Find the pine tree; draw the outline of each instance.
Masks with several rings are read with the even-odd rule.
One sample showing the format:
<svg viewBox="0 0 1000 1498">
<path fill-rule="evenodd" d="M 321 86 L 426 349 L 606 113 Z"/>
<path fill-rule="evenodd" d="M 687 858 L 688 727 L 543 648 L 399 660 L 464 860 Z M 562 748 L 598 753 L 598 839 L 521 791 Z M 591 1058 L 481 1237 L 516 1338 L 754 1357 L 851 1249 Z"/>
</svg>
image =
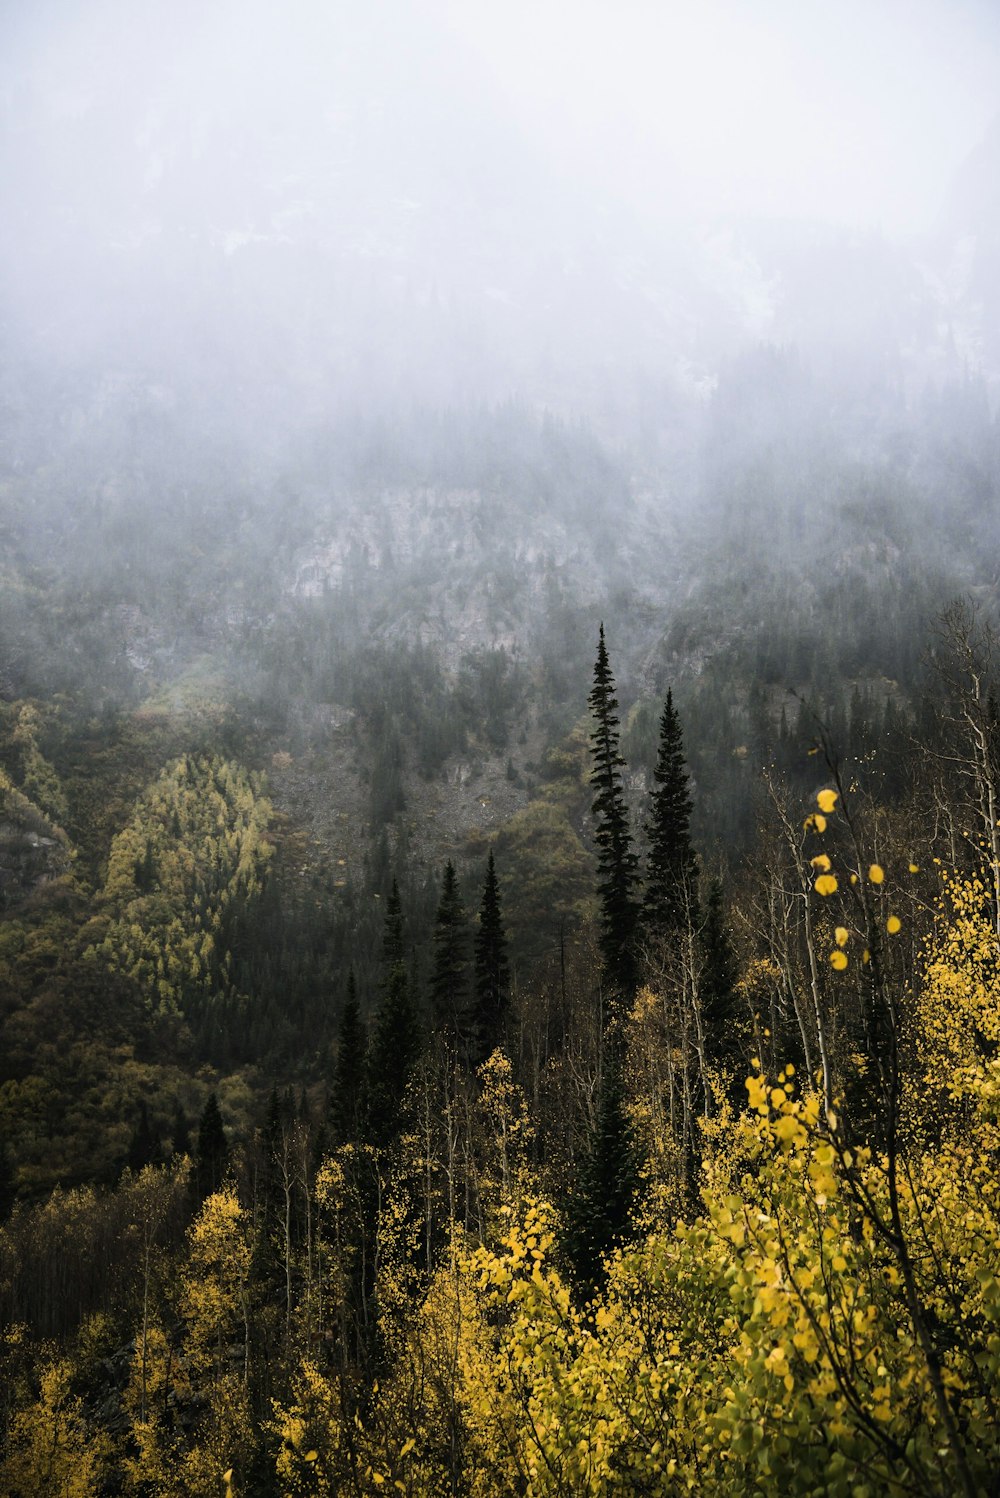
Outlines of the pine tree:
<svg viewBox="0 0 1000 1498">
<path fill-rule="evenodd" d="M 203 1199 L 221 1188 L 229 1162 L 229 1151 L 216 1092 L 209 1094 L 199 1125 L 195 1178 L 198 1192 Z"/>
<path fill-rule="evenodd" d="M 594 837 L 597 845 L 601 912 L 600 942 L 605 983 L 614 991 L 626 997 L 635 991 L 637 980 L 636 948 L 638 861 L 632 846 L 621 773 L 624 762 L 619 752 L 620 730 L 614 679 L 610 667 L 602 623 L 594 672 L 594 684 L 588 700 L 597 725 L 591 736 L 593 768 L 590 781 L 597 792 L 591 809 L 596 821 Z"/>
<path fill-rule="evenodd" d="M 724 921 L 721 880 L 713 878 L 709 884 L 704 917 L 700 934 L 702 957 L 699 990 L 706 1055 L 710 1061 L 739 1058 L 739 1038 L 735 1026 L 737 965 L 729 934 Z"/>
<path fill-rule="evenodd" d="M 688 925 L 696 926 L 698 917 L 697 863 L 690 836 L 690 820 L 692 805 L 684 756 L 680 721 L 672 700 L 672 693 L 668 691 L 659 726 L 659 744 L 649 816 L 645 829 L 649 842 L 643 915 L 646 933 L 653 938 L 668 936 Z"/>
<path fill-rule="evenodd" d="M 474 945 L 474 1009 L 473 1020 L 474 1042 L 480 1059 L 485 1059 L 499 1043 L 502 1037 L 509 1004 L 509 970 L 506 935 L 502 917 L 499 885 L 492 848 L 488 856 L 487 868 Z"/>
<path fill-rule="evenodd" d="M 364 1026 L 361 1020 L 353 967 L 349 973 L 346 997 L 340 1023 L 333 1095 L 331 1101 L 330 1114 L 335 1138 L 339 1142 L 355 1140 L 360 1136 L 365 1044 Z"/>
<path fill-rule="evenodd" d="M 375 1017 L 367 1059 L 366 1088 L 368 1103 L 368 1130 L 374 1143 L 385 1146 L 394 1137 L 400 1125 L 407 1087 L 421 1052 L 420 1026 L 405 965 L 401 903 L 395 878 L 387 904 L 384 935 L 385 974 L 382 999 Z"/>
<path fill-rule="evenodd" d="M 621 1063 L 617 1055 L 609 1049 L 601 1079 L 597 1113 L 581 1160 L 576 1190 L 568 1203 L 565 1246 L 580 1287 L 588 1293 L 604 1284 L 603 1258 L 630 1231 L 632 1210 L 639 1188 L 639 1152 L 625 1103 Z"/>
<path fill-rule="evenodd" d="M 449 860 L 446 864 L 443 877 L 441 896 L 436 915 L 433 936 L 433 963 L 430 984 L 431 1010 L 436 1031 L 452 1037 L 458 1035 L 468 999 L 469 975 L 468 953 L 469 929 L 453 863 Z"/>
</svg>

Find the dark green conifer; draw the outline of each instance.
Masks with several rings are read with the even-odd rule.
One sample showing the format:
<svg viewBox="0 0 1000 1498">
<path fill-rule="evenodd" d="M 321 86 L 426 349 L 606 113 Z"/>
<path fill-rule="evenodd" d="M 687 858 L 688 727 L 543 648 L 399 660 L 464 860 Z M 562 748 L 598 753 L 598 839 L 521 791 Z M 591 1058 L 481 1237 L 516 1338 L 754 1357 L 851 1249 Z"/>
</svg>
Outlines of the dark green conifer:
<svg viewBox="0 0 1000 1498">
<path fill-rule="evenodd" d="M 203 1198 L 219 1190 L 225 1177 L 229 1162 L 229 1150 L 216 1093 L 212 1091 L 208 1098 L 199 1123 L 195 1178 L 198 1192 Z"/>
<path fill-rule="evenodd" d="M 660 720 L 658 752 L 649 815 L 645 828 L 649 843 L 643 911 L 646 933 L 653 938 L 662 938 L 698 921 L 697 864 L 690 836 L 691 801 L 679 718 L 669 690 Z"/>
<path fill-rule="evenodd" d="M 480 1059 L 489 1055 L 502 1039 L 509 1003 L 509 970 L 506 935 L 503 923 L 499 885 L 496 874 L 493 849 L 488 854 L 487 869 L 474 944 L 474 986 L 473 1041 Z"/>
<path fill-rule="evenodd" d="M 618 706 L 602 623 L 594 672 L 594 683 L 588 700 L 596 725 L 591 735 L 592 771 L 590 781 L 596 792 L 592 810 L 595 820 L 594 838 L 597 846 L 601 911 L 600 941 L 604 982 L 615 992 L 626 997 L 634 992 L 637 981 L 636 949 L 638 861 L 632 845 L 621 773 L 624 762 L 619 752 L 620 722 L 616 712 Z"/>
<path fill-rule="evenodd" d="M 422 1042 L 418 1017 L 407 972 L 403 948 L 402 910 L 397 885 L 394 879 L 385 916 L 384 945 L 385 971 L 382 999 L 375 1017 L 367 1059 L 366 1091 L 368 1102 L 368 1131 L 374 1143 L 385 1147 L 399 1129 L 408 1085 L 421 1052 Z"/>
<path fill-rule="evenodd" d="M 580 1162 L 576 1189 L 568 1204 L 565 1246 L 579 1286 L 587 1294 L 604 1284 L 603 1260 L 610 1250 L 627 1236 L 631 1227 L 631 1214 L 639 1187 L 639 1152 L 626 1107 L 621 1062 L 615 1054 L 607 1054 L 600 1085 L 597 1113 Z"/>
<path fill-rule="evenodd" d="M 330 1116 L 334 1137 L 338 1142 L 356 1140 L 360 1136 L 364 1069 L 365 1041 L 364 1025 L 361 1020 L 353 967 L 348 974 L 347 992 L 340 1023 Z M 398 897 L 394 881 L 393 889 Z"/>
<path fill-rule="evenodd" d="M 736 1026 L 736 997 L 737 965 L 730 937 L 724 919 L 721 880 L 712 877 L 709 885 L 700 937 L 702 956 L 699 991 L 706 1056 L 712 1062 L 740 1059 L 740 1039 Z"/>
<path fill-rule="evenodd" d="M 436 914 L 433 935 L 433 959 L 430 983 L 431 1010 L 436 1033 L 454 1038 L 459 1034 L 469 995 L 469 971 L 468 952 L 470 932 L 453 863 L 449 860 L 445 866 L 440 899 Z"/>
</svg>

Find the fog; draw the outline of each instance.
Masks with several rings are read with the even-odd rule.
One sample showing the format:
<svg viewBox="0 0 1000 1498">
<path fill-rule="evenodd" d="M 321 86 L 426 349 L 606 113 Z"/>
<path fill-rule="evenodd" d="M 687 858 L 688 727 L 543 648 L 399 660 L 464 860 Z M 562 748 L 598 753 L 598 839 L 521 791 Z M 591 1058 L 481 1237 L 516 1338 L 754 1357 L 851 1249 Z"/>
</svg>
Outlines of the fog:
<svg viewBox="0 0 1000 1498">
<path fill-rule="evenodd" d="M 633 434 L 639 388 L 652 381 L 680 399 L 705 397 L 728 358 L 761 341 L 807 348 L 824 357 L 903 358 L 914 389 L 972 366 L 994 380 L 998 349 L 989 296 L 996 241 L 998 10 L 990 3 L 737 3 L 433 4 L 98 2 L 5 5 L 0 23 L 2 98 L 0 291 L 7 356 L 39 373 L 68 368 L 89 382 L 137 380 L 162 403 L 197 400 L 200 422 L 254 435 L 312 431 L 337 412 L 524 398 L 537 407 L 585 415 L 616 441 Z M 977 222 L 992 191 L 992 223 Z"/>
</svg>

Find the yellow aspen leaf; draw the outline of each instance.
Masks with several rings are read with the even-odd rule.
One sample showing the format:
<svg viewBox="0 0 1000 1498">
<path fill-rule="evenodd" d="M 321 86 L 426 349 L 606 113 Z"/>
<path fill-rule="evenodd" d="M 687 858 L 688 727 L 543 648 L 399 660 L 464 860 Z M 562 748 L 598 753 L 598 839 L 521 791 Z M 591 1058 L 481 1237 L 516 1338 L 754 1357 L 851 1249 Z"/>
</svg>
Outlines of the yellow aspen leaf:
<svg viewBox="0 0 1000 1498">
<path fill-rule="evenodd" d="M 870 962 L 870 953 L 869 949 L 865 948 L 862 954 L 862 961 L 865 966 Z"/>
<path fill-rule="evenodd" d="M 886 928 L 889 934 L 895 934 L 899 932 L 901 928 L 901 919 L 895 915 L 890 915 L 886 922 Z"/>
<path fill-rule="evenodd" d="M 806 831 L 814 831 L 817 833 L 824 833 L 827 827 L 827 822 L 825 817 L 819 813 L 815 813 L 806 818 L 803 825 Z"/>
<path fill-rule="evenodd" d="M 849 938 L 849 934 L 848 929 L 842 926 L 838 926 L 835 930 L 835 939 L 838 946 L 844 946 L 847 942 Z"/>
<path fill-rule="evenodd" d="M 816 799 L 821 813 L 829 814 L 833 812 L 838 798 L 838 794 L 835 790 L 829 789 L 824 789 L 818 793 Z"/>
<path fill-rule="evenodd" d="M 310 1450 L 305 1455 L 303 1460 L 307 1463 L 315 1463 L 318 1459 L 318 1452 L 315 1450 Z"/>
<path fill-rule="evenodd" d="M 838 882 L 835 876 L 827 873 L 819 876 L 815 883 L 815 889 L 818 894 L 825 897 L 836 892 L 838 886 Z"/>
<path fill-rule="evenodd" d="M 908 867 L 911 874 L 919 873 L 919 867 L 915 862 L 911 862 Z"/>
<path fill-rule="evenodd" d="M 848 960 L 847 955 L 842 951 L 837 949 L 830 953 L 829 958 L 831 965 L 835 970 L 840 971 L 844 970 L 848 965 Z"/>
<path fill-rule="evenodd" d="M 814 868 L 827 873 L 831 867 L 831 860 L 827 854 L 823 853 L 816 856 L 811 859 L 811 866 Z"/>
<path fill-rule="evenodd" d="M 883 883 L 885 877 L 883 868 L 878 863 L 872 863 L 869 868 L 868 873 L 869 879 L 872 884 L 879 885 Z"/>
</svg>

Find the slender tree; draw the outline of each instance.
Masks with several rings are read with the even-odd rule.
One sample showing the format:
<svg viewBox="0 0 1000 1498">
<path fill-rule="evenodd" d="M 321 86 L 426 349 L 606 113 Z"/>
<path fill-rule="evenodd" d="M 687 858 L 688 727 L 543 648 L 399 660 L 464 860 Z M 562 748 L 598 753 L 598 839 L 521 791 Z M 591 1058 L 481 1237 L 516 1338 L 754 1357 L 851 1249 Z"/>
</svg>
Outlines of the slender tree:
<svg viewBox="0 0 1000 1498">
<path fill-rule="evenodd" d="M 223 1182 L 229 1162 L 229 1150 L 216 1093 L 212 1091 L 208 1098 L 199 1123 L 196 1165 L 196 1181 L 198 1192 L 203 1198 L 219 1190 Z"/>
<path fill-rule="evenodd" d="M 487 869 L 474 944 L 474 989 L 473 1042 L 481 1060 L 489 1055 L 502 1038 L 509 1002 L 509 967 L 507 955 L 507 941 L 502 916 L 499 884 L 496 874 L 493 849 L 488 854 Z"/>
<path fill-rule="evenodd" d="M 355 975 L 352 967 L 349 971 L 346 996 L 340 1022 L 333 1088 L 330 1109 L 330 1119 L 335 1139 L 339 1142 L 357 1139 L 360 1133 L 364 1074 L 365 1034 L 358 1001 Z M 394 881 L 393 890 L 398 896 Z"/>
<path fill-rule="evenodd" d="M 468 951 L 469 929 L 453 863 L 449 860 L 445 867 L 433 935 L 433 963 L 430 982 L 431 1010 L 436 1031 L 449 1036 L 457 1036 L 468 1001 L 469 977 Z"/>
<path fill-rule="evenodd" d="M 367 1059 L 368 1128 L 374 1143 L 388 1145 L 399 1129 L 408 1085 L 421 1052 L 420 1025 L 406 968 L 403 940 L 402 910 L 397 884 L 394 878 L 387 905 L 384 935 L 384 966 L 383 995 L 375 1017 Z"/>
<path fill-rule="evenodd" d="M 706 1057 L 711 1061 L 736 1060 L 740 1055 L 740 1037 L 735 1026 L 737 966 L 732 944 L 724 919 L 721 881 L 715 877 L 710 880 L 700 934 L 702 956 L 699 989 Z M 742 1089 L 742 1074 L 738 1080 Z"/>
<path fill-rule="evenodd" d="M 600 630 L 593 686 L 588 701 L 596 724 L 591 736 L 592 771 L 590 781 L 596 792 L 593 804 L 599 873 L 598 892 L 601 904 L 600 940 L 604 981 L 614 992 L 626 997 L 635 991 L 637 980 L 636 949 L 638 862 L 632 843 L 621 773 L 624 762 L 619 752 L 620 722 L 616 711 L 618 706 L 602 623 Z"/>
<path fill-rule="evenodd" d="M 696 926 L 698 917 L 697 862 L 690 838 L 690 819 L 692 807 L 679 718 L 669 690 L 659 724 L 659 743 L 649 817 L 644 827 L 649 841 L 643 910 L 646 933 L 654 938 L 667 936 L 687 926 Z"/>
<path fill-rule="evenodd" d="M 605 1255 L 630 1231 L 632 1210 L 639 1188 L 639 1152 L 626 1108 L 621 1064 L 616 1048 L 609 1052 L 601 1077 L 597 1111 L 581 1160 L 576 1189 L 570 1199 L 567 1212 L 566 1249 L 581 1289 L 587 1294 L 603 1284 Z"/>
</svg>

